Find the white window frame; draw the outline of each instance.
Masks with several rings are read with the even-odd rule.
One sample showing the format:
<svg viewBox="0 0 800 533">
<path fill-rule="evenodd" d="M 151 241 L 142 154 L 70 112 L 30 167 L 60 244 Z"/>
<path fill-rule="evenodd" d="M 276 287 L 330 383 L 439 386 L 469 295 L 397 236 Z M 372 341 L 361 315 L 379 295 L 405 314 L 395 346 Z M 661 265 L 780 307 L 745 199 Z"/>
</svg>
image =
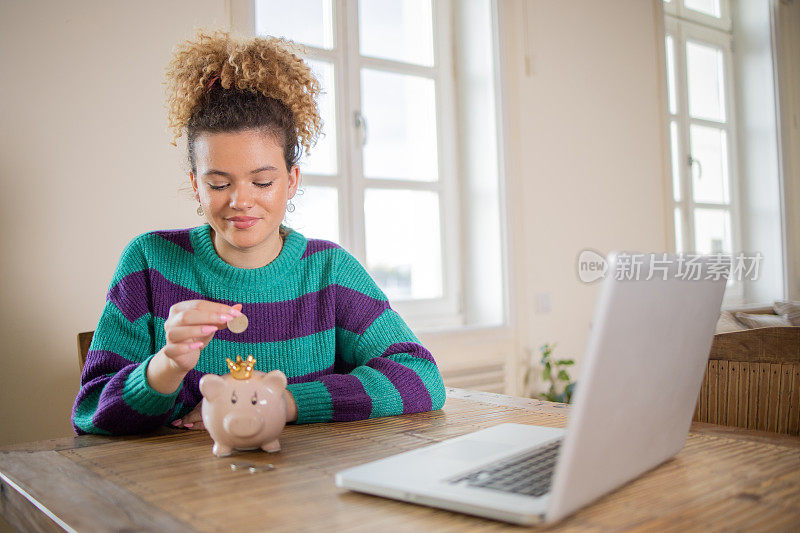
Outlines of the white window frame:
<svg viewBox="0 0 800 533">
<path fill-rule="evenodd" d="M 664 21 L 665 37 L 670 34 L 673 38 L 675 79 L 676 113 L 672 114 L 669 108 L 669 94 L 665 99 L 665 125 L 670 157 L 666 157 L 668 182 L 667 192 L 670 198 L 668 214 L 673 241 L 673 251 L 678 251 L 675 218 L 675 208 L 681 208 L 681 240 L 685 251 L 693 251 L 695 246 L 694 213 L 695 208 L 729 211 L 730 215 L 731 253 L 740 253 L 742 244 L 742 229 L 740 213 L 740 188 L 737 149 L 737 134 L 733 66 L 733 39 L 730 29 L 730 10 L 727 0 L 721 0 L 721 11 L 723 18 L 719 19 L 682 7 L 683 0 L 673 0 L 669 3 L 664 3 Z M 729 204 L 695 202 L 689 157 L 690 128 L 692 124 L 708 126 L 726 131 L 729 178 Z M 686 41 L 709 45 L 719 48 L 723 55 L 725 102 L 725 122 L 690 117 L 688 106 L 688 85 L 686 65 Z M 678 139 L 677 158 L 681 195 L 680 200 L 675 200 L 673 189 L 673 178 L 670 125 L 673 120 L 678 124 Z M 731 279 L 728 285 L 722 305 L 737 305 L 744 300 L 743 282 Z M 664 72 L 669 76 L 665 42 Z M 701 21 L 714 27 L 707 27 L 694 21 Z"/>
<path fill-rule="evenodd" d="M 459 207 L 457 176 L 455 86 L 452 41 L 453 36 L 451 0 L 432 0 L 434 65 L 430 67 L 377 58 L 365 57 L 359 55 L 358 0 L 332 0 L 332 16 L 334 27 L 334 49 L 329 50 L 303 45 L 306 50 L 305 59 L 325 61 L 334 64 L 335 106 L 338 174 L 331 176 L 302 173 L 303 185 L 334 187 L 338 190 L 340 241 L 362 264 L 366 265 L 364 214 L 364 195 L 367 188 L 433 191 L 438 192 L 440 215 L 440 236 L 442 260 L 442 296 L 438 298 L 406 300 L 392 299 L 392 305 L 414 329 L 435 329 L 461 327 L 464 321 L 461 294 Z M 435 83 L 435 102 L 437 113 L 437 147 L 439 179 L 433 182 L 363 177 L 362 150 L 364 128 L 356 124 L 355 117 L 361 106 L 360 68 L 370 68 L 433 79 Z M 255 8 L 253 0 L 230 0 L 230 24 L 232 29 L 244 35 L 255 35 Z"/>
<path fill-rule="evenodd" d="M 732 30 L 732 20 L 729 0 L 720 0 L 720 19 L 707 14 L 688 8 L 684 6 L 684 0 L 671 0 L 663 3 L 664 9 L 664 13 L 673 17 L 729 32 Z"/>
</svg>

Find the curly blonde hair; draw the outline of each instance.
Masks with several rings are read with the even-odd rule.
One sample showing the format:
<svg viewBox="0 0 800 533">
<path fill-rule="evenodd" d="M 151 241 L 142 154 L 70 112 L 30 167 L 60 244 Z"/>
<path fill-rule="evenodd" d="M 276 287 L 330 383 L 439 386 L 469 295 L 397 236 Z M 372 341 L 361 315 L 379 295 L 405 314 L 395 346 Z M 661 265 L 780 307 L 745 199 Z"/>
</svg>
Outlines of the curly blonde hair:
<svg viewBox="0 0 800 533">
<path fill-rule="evenodd" d="M 316 142 L 322 127 L 316 100 L 320 92 L 320 85 L 308 66 L 292 50 L 300 50 L 295 44 L 285 39 L 271 37 L 239 38 L 220 30 L 210 32 L 199 28 L 195 39 L 182 42 L 175 49 L 166 71 L 167 101 L 169 125 L 174 134 L 171 145 L 187 130 L 190 164 L 194 172 L 194 139 L 201 132 L 226 132 L 253 129 L 265 130 L 275 135 L 283 142 L 287 168 L 299 161 L 301 144 L 307 154 Z"/>
</svg>

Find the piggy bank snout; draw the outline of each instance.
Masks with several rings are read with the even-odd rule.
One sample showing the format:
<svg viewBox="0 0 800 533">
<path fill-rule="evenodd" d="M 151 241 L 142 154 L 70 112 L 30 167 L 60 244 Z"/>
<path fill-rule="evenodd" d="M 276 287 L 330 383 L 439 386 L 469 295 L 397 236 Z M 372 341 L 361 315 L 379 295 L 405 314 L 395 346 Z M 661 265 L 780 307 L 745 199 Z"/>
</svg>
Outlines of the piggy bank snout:
<svg viewBox="0 0 800 533">
<path fill-rule="evenodd" d="M 223 420 L 223 426 L 226 431 L 232 435 L 245 438 L 254 436 L 260 431 L 263 425 L 263 421 L 261 417 L 256 414 L 246 414 L 233 412 L 226 415 Z"/>
</svg>

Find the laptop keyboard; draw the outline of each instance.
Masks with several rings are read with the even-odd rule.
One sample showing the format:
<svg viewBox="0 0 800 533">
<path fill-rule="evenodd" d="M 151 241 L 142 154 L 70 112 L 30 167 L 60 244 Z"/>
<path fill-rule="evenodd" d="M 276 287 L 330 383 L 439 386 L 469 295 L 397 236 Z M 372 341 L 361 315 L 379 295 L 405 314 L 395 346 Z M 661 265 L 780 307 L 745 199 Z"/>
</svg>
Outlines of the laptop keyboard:
<svg viewBox="0 0 800 533">
<path fill-rule="evenodd" d="M 541 496 L 549 492 L 553 472 L 556 462 L 558 451 L 562 441 L 558 440 L 544 446 L 485 465 L 478 469 L 448 480 L 452 484 L 464 483 L 468 486 L 479 487 L 531 496 Z"/>
</svg>

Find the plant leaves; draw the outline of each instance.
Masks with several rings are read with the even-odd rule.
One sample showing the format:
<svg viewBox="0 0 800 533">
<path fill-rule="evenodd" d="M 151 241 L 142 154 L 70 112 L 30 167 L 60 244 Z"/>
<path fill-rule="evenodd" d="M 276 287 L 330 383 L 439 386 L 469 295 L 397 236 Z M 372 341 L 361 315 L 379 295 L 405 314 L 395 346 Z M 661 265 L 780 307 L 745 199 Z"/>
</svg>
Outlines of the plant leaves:
<svg viewBox="0 0 800 533">
<path fill-rule="evenodd" d="M 543 380 L 548 381 L 552 379 L 551 374 L 551 366 L 549 361 L 545 363 L 542 375 Z"/>
<path fill-rule="evenodd" d="M 564 391 L 565 399 L 565 403 L 570 403 L 573 395 L 576 383 L 574 382 L 570 382 L 566 387 Z"/>
<path fill-rule="evenodd" d="M 557 360 L 557 364 L 560 365 L 565 366 L 569 366 L 574 364 L 574 360 L 570 359 L 566 359 L 564 360 Z"/>
<path fill-rule="evenodd" d="M 569 382 L 570 378 L 569 374 L 565 370 L 561 369 L 558 373 L 558 379 L 561 380 Z"/>
</svg>

